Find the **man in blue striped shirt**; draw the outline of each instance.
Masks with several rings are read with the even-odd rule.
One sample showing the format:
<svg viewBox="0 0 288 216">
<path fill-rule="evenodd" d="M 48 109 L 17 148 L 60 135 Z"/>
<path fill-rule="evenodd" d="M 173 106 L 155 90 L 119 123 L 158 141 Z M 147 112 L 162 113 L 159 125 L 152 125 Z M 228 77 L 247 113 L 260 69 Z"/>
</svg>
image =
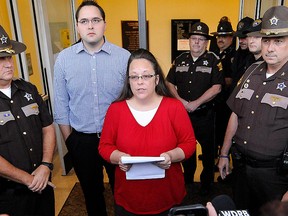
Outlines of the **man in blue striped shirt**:
<svg viewBox="0 0 288 216">
<path fill-rule="evenodd" d="M 59 126 L 67 147 L 69 153 L 72 159 L 73 166 L 84 193 L 88 215 L 107 216 L 106 207 L 103 193 L 104 189 L 103 180 L 103 167 L 104 165 L 113 191 L 114 177 L 114 167 L 103 160 L 98 153 L 98 145 L 106 112 L 109 106 L 119 95 L 123 85 L 126 71 L 127 64 L 130 53 L 126 50 L 108 42 L 104 36 L 106 28 L 105 13 L 103 9 L 94 1 L 83 1 L 76 12 L 76 16 L 77 30 L 81 38 L 80 42 L 60 52 L 55 63 L 54 74 L 54 81 L 55 103 L 54 115 L 55 121 Z"/>
</svg>

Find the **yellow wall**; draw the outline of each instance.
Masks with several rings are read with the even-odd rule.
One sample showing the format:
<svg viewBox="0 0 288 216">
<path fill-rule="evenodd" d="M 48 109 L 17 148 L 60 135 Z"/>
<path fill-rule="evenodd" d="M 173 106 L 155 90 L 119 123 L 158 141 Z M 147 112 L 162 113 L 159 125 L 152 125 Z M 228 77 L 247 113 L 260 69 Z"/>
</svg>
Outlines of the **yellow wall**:
<svg viewBox="0 0 288 216">
<path fill-rule="evenodd" d="M 21 25 L 21 26 L 23 41 L 27 47 L 27 49 L 24 53 L 30 53 L 31 57 L 31 61 L 33 70 L 33 74 L 29 77 L 30 81 L 36 85 L 39 91 L 39 92 L 43 93 L 43 90 L 41 77 L 41 73 L 39 70 L 40 66 L 38 65 L 38 61 L 36 53 L 36 43 L 34 37 L 34 32 L 33 28 L 34 23 L 33 23 L 30 11 L 30 3 L 29 5 L 30 0 L 20 0 L 22 1 L 18 1 L 18 9 Z M 15 40 L 12 35 L 10 28 L 10 24 L 6 2 L 7 1 L 1 0 L 0 3 L 0 23 L 3 27 L 9 36 L 10 38 Z M 17 67 L 16 66 L 16 62 L 14 61 L 15 68 L 16 70 L 14 74 L 15 77 L 18 77 Z M 25 10 L 22 9 L 25 8 Z"/>
<path fill-rule="evenodd" d="M 32 17 L 33 15 L 31 14 L 30 7 L 30 0 L 20 0 L 22 1 L 18 1 L 18 9 L 19 17 L 21 24 L 21 28 L 23 40 L 27 48 L 25 52 L 26 54 L 30 54 L 31 58 L 32 70 L 33 74 L 29 76 L 29 81 L 36 85 L 40 93 L 45 93 L 43 92 L 42 77 L 42 73 L 40 70 L 40 66 L 38 63 L 37 51 L 36 46 L 37 46 L 36 41 L 34 38 L 35 33 L 34 32 L 34 23 Z M 24 10 L 22 9 L 25 8 Z"/>
<path fill-rule="evenodd" d="M 239 0 L 231 0 L 227 1 L 219 0 L 207 0 L 203 1 L 195 0 L 146 0 L 146 16 L 149 23 L 149 46 L 150 50 L 156 57 L 161 65 L 164 72 L 167 73 L 171 64 L 171 19 L 200 19 L 210 27 L 210 32 L 216 31 L 218 23 L 221 17 L 225 15 L 229 17 L 235 31 L 239 15 Z M 121 20 L 137 20 L 138 18 L 137 0 L 126 0 L 122 1 L 116 0 L 98 0 L 97 2 L 102 6 L 106 13 L 107 28 L 106 32 L 106 36 L 109 41 L 121 46 L 122 46 L 121 30 Z"/>
</svg>

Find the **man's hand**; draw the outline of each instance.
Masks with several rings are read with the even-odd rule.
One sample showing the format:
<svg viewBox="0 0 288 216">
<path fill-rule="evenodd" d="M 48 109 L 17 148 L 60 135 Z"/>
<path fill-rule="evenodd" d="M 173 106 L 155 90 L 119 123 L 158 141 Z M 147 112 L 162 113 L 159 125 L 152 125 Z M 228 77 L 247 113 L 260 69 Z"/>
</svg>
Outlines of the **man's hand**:
<svg viewBox="0 0 288 216">
<path fill-rule="evenodd" d="M 222 179 L 225 179 L 227 175 L 231 174 L 229 172 L 229 158 L 222 158 L 220 157 L 218 165 L 219 171 Z"/>
<path fill-rule="evenodd" d="M 47 166 L 41 165 L 30 175 L 34 176 L 32 183 L 27 187 L 31 190 L 31 191 L 41 193 L 46 187 L 48 183 L 51 187 L 55 188 L 55 185 L 50 182 L 49 183 L 50 170 Z"/>
</svg>

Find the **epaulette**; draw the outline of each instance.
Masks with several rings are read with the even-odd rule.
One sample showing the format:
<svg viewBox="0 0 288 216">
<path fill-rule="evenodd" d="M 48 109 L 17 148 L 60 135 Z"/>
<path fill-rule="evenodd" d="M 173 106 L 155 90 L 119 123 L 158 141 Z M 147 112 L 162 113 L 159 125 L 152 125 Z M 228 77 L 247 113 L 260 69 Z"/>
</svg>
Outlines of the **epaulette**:
<svg viewBox="0 0 288 216">
<path fill-rule="evenodd" d="M 177 56 L 176 59 L 184 57 L 187 58 L 191 57 L 190 56 L 190 51 L 185 51 L 187 52 L 184 52 Z"/>
<path fill-rule="evenodd" d="M 220 59 L 218 55 L 217 56 L 214 52 L 210 51 L 207 51 L 207 53 L 212 54 L 219 60 Z"/>
</svg>

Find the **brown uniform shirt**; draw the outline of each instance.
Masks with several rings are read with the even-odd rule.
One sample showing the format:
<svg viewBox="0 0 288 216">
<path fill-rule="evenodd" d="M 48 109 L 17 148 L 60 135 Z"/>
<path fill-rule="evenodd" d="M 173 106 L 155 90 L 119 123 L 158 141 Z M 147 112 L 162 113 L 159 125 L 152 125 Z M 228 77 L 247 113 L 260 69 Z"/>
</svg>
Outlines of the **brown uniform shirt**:
<svg viewBox="0 0 288 216">
<path fill-rule="evenodd" d="M 40 164 L 42 160 L 43 150 L 42 128 L 51 125 L 53 121 L 44 102 L 38 92 L 35 86 L 23 80 L 14 80 L 11 85 L 11 99 L 1 92 L 0 93 L 0 155 L 3 157 L 15 166 L 25 171 L 30 173 L 36 169 Z"/>
<path fill-rule="evenodd" d="M 276 157 L 280 157 L 288 143 L 288 62 L 278 71 L 272 76 L 266 79 L 267 64 L 264 62 L 258 62 L 249 67 L 229 98 L 227 103 L 233 112 L 237 114 L 238 118 L 238 127 L 234 138 L 238 148 L 243 154 L 252 158 L 260 160 L 269 160 Z"/>
</svg>

